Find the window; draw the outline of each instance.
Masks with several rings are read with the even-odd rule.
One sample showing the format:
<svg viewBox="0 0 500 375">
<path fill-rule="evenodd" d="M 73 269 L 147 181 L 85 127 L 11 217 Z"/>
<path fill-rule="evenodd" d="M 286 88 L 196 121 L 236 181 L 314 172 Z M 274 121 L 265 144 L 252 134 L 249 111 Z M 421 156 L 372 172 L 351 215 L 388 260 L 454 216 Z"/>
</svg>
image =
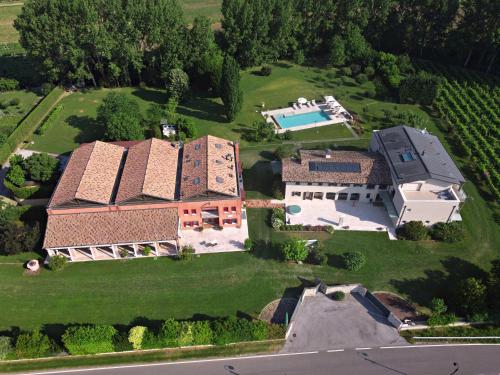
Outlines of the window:
<svg viewBox="0 0 500 375">
<path fill-rule="evenodd" d="M 367 184 L 366 188 L 370 190 L 375 189 L 375 185 L 373 184 Z"/>
<path fill-rule="evenodd" d="M 310 182 L 308 182 L 307 185 L 310 186 L 313 184 Z"/>
<path fill-rule="evenodd" d="M 430 221 L 425 221 L 426 224 L 430 224 Z"/>
<path fill-rule="evenodd" d="M 369 193 L 367 193 L 366 196 L 367 199 L 371 198 L 371 194 Z"/>
<path fill-rule="evenodd" d="M 291 196 L 294 197 L 299 197 L 301 196 L 301 192 L 295 191 L 291 193 Z"/>
<path fill-rule="evenodd" d="M 224 207 L 223 210 L 225 213 L 229 212 L 229 207 Z"/>
<path fill-rule="evenodd" d="M 375 200 L 377 201 L 381 201 L 382 200 L 380 194 L 377 194 Z"/>
<path fill-rule="evenodd" d="M 379 186 L 379 190 L 386 190 L 387 189 L 387 185 L 383 184 L 382 184 L 380 185 Z"/>
<path fill-rule="evenodd" d="M 363 187 L 363 184 L 353 184 L 354 187 Z"/>
<path fill-rule="evenodd" d="M 301 183 L 299 182 L 295 182 L 295 185 L 301 185 Z"/>
<path fill-rule="evenodd" d="M 352 193 L 350 196 L 350 200 L 359 200 L 360 198 L 360 194 L 358 193 Z"/>
<path fill-rule="evenodd" d="M 236 207 L 234 206 L 230 208 L 232 209 L 231 210 L 233 213 L 236 212 Z"/>
<path fill-rule="evenodd" d="M 199 160 L 195 160 L 194 163 L 194 167 L 199 167 L 201 163 L 201 161 Z"/>
<path fill-rule="evenodd" d="M 338 184 L 336 183 L 329 183 L 328 186 L 338 186 Z"/>
<path fill-rule="evenodd" d="M 403 162 L 407 162 L 410 161 L 415 160 L 415 159 L 411 151 L 407 151 L 401 154 L 400 155 L 401 159 Z"/>
<path fill-rule="evenodd" d="M 188 215 L 189 214 L 189 210 L 185 209 L 183 211 L 184 215 Z"/>
<path fill-rule="evenodd" d="M 316 185 L 320 186 L 323 186 L 323 183 L 319 183 Z"/>
<path fill-rule="evenodd" d="M 200 144 L 195 144 L 195 150 L 200 150 L 201 146 Z"/>
<path fill-rule="evenodd" d="M 200 177 L 195 177 L 193 180 L 193 184 L 196 185 L 200 184 L 200 181 L 201 183 Z"/>
<path fill-rule="evenodd" d="M 315 192 L 313 198 L 316 199 L 321 199 L 319 200 L 323 199 L 323 193 L 321 192 Z"/>
<path fill-rule="evenodd" d="M 326 193 L 326 199 L 333 200 L 335 200 L 336 194 L 337 193 Z"/>
<path fill-rule="evenodd" d="M 196 209 L 191 209 L 191 215 L 196 215 L 197 212 Z"/>
<path fill-rule="evenodd" d="M 350 184 L 348 183 L 343 183 L 339 186 L 346 187 L 350 187 Z"/>
<path fill-rule="evenodd" d="M 348 194 L 349 193 L 339 193 L 338 196 L 338 200 L 347 200 Z"/>
</svg>

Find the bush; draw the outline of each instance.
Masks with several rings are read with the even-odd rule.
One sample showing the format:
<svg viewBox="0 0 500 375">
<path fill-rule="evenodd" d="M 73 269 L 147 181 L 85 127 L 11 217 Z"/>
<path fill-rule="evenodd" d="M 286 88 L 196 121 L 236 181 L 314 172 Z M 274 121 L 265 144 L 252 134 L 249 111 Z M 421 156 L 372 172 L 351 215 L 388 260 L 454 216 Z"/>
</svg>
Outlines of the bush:
<svg viewBox="0 0 500 375">
<path fill-rule="evenodd" d="M 420 221 L 410 221 L 405 224 L 397 229 L 397 234 L 402 238 L 408 240 L 418 241 L 426 239 L 428 234 L 428 230 L 426 226 Z"/>
<path fill-rule="evenodd" d="M 461 222 L 451 222 L 447 223 L 441 222 L 434 225 L 431 230 L 431 238 L 438 241 L 442 241 L 450 243 L 462 241 L 465 237 L 465 233 L 463 225 Z"/>
<path fill-rule="evenodd" d="M 352 71 L 350 67 L 344 67 L 340 69 L 341 74 L 344 76 L 350 76 L 352 75 Z"/>
<path fill-rule="evenodd" d="M 11 222 L 2 225 L 0 232 L 0 253 L 11 255 L 34 250 L 40 238 L 39 224 L 32 226 L 24 224 L 10 223 Z"/>
<path fill-rule="evenodd" d="M 292 140 L 293 138 L 293 134 L 290 130 L 286 130 L 283 134 L 282 132 L 283 138 L 285 140 Z"/>
<path fill-rule="evenodd" d="M 368 77 L 372 77 L 375 73 L 375 69 L 371 66 L 367 66 L 364 70 L 364 72 Z"/>
<path fill-rule="evenodd" d="M 366 83 L 368 80 L 368 76 L 365 74 L 358 74 L 355 79 L 356 79 L 356 83 L 357 82 L 360 84 Z"/>
<path fill-rule="evenodd" d="M 35 132 L 40 135 L 44 134 L 49 128 L 53 126 L 64 107 L 60 104 L 55 107 L 49 114 L 45 119 L 40 127 L 39 126 Z"/>
<path fill-rule="evenodd" d="M 356 271 L 360 270 L 365 264 L 366 262 L 366 258 L 363 253 L 358 252 L 346 252 L 348 253 L 344 253 L 342 257 L 345 268 L 350 271 Z"/>
<path fill-rule="evenodd" d="M 51 156 L 46 153 L 35 153 L 24 160 L 23 164 L 23 168 L 28 174 L 31 179 L 35 181 L 45 182 L 49 181 L 53 179 L 59 163 L 57 159 Z"/>
<path fill-rule="evenodd" d="M 283 339 L 285 336 L 287 327 L 285 325 L 279 324 L 269 324 L 268 329 L 268 339 Z"/>
<path fill-rule="evenodd" d="M 194 258 L 195 250 L 192 245 L 186 245 L 182 247 L 181 250 L 180 256 L 181 260 L 190 261 Z"/>
<path fill-rule="evenodd" d="M 253 246 L 253 242 L 250 238 L 246 238 L 244 242 L 244 249 L 249 251 L 252 250 Z"/>
<path fill-rule="evenodd" d="M 292 150 L 285 146 L 282 145 L 278 146 L 274 153 L 277 158 L 280 159 L 280 160 L 291 156 L 292 152 Z"/>
<path fill-rule="evenodd" d="M 282 229 L 285 225 L 285 210 L 282 208 L 274 208 L 272 209 L 271 220 L 271 225 L 273 229 L 277 231 Z"/>
<path fill-rule="evenodd" d="M 260 320 L 256 320 L 252 322 L 252 339 L 258 341 L 267 339 L 269 335 L 269 328 L 267 322 Z"/>
<path fill-rule="evenodd" d="M 248 341 L 252 340 L 253 336 L 252 329 L 253 329 L 253 325 L 251 321 L 244 319 L 239 319 L 235 317 L 231 316 L 230 317 L 216 320 L 212 325 L 213 335 L 214 335 L 213 342 L 218 345 L 226 345 L 226 344 L 244 341 Z"/>
<path fill-rule="evenodd" d="M 431 326 L 436 326 L 449 325 L 454 323 L 458 320 L 454 313 L 453 315 L 452 313 L 450 314 L 432 314 L 427 320 L 427 324 Z"/>
<path fill-rule="evenodd" d="M 18 81 L 14 79 L 4 78 L 0 78 L 0 92 L 9 91 L 15 90 L 19 88 L 19 83 Z"/>
<path fill-rule="evenodd" d="M 19 105 L 20 101 L 20 99 L 18 98 L 14 98 L 12 99 L 11 99 L 9 103 L 11 106 L 15 106 Z"/>
<path fill-rule="evenodd" d="M 212 329 L 208 321 L 197 321 L 192 323 L 192 337 L 193 345 L 207 345 L 212 343 L 213 338 L 213 334 Z"/>
<path fill-rule="evenodd" d="M 45 96 L 49 94 L 50 92 L 54 87 L 51 83 L 43 83 L 40 87 L 40 94 L 43 96 Z"/>
<path fill-rule="evenodd" d="M 25 182 L 25 173 L 23 169 L 22 169 L 20 165 L 13 165 L 9 170 L 6 175 L 6 180 L 19 187 L 23 185 Z"/>
<path fill-rule="evenodd" d="M 312 248 L 310 252 L 309 251 L 308 262 L 309 263 L 317 265 L 322 265 L 322 266 L 326 265 L 328 261 L 328 257 L 325 253 L 325 249 L 322 243 L 318 242 L 312 247 Z"/>
<path fill-rule="evenodd" d="M 358 72 L 359 74 L 361 70 L 361 66 L 358 64 L 351 64 L 350 66 L 351 70 L 351 74 L 354 75 L 358 75 Z"/>
<path fill-rule="evenodd" d="M 10 190 L 14 195 L 16 197 L 20 199 L 26 199 L 30 197 L 38 191 L 40 187 L 38 186 L 28 186 L 20 187 L 16 186 L 9 181 L 8 180 L 4 180 L 4 184 L 6 188 Z"/>
<path fill-rule="evenodd" d="M 4 360 L 11 354 L 13 350 L 11 338 L 6 336 L 0 336 L 0 360 Z"/>
<path fill-rule="evenodd" d="M 332 234 L 334 233 L 334 227 L 331 225 L 326 225 L 324 228 L 324 229 L 327 233 Z"/>
<path fill-rule="evenodd" d="M 87 325 L 85 326 L 79 326 L 69 327 L 62 336 L 62 341 L 70 354 L 74 355 L 87 354 L 93 354 L 111 352 L 114 350 L 114 338 L 118 331 L 114 327 L 107 325 Z"/>
<path fill-rule="evenodd" d="M 193 323 L 186 321 L 182 321 L 184 322 L 180 322 L 180 328 L 178 340 L 178 346 L 189 346 L 193 344 L 193 340 L 192 325 Z"/>
<path fill-rule="evenodd" d="M 269 66 L 262 66 L 262 68 L 260 70 L 260 75 L 263 76 L 270 76 L 272 72 L 272 68 Z"/>
<path fill-rule="evenodd" d="M 132 344 L 128 341 L 128 336 L 127 332 L 119 332 L 114 336 L 113 341 L 113 351 L 116 352 L 129 351 L 133 350 Z"/>
<path fill-rule="evenodd" d="M 143 255 L 145 256 L 149 256 L 152 252 L 152 248 L 148 246 L 145 246 L 142 250 Z"/>
<path fill-rule="evenodd" d="M 48 265 L 49 269 L 53 271 L 57 271 L 61 270 L 65 267 L 67 263 L 67 259 L 65 256 L 61 255 L 57 255 L 50 257 L 50 259 Z"/>
<path fill-rule="evenodd" d="M 171 318 L 165 321 L 162 325 L 160 332 L 159 337 L 162 343 L 162 346 L 167 347 L 171 347 L 178 346 L 178 340 L 180 333 L 181 327 L 179 322 Z"/>
<path fill-rule="evenodd" d="M 298 65 L 302 65 L 303 64 L 305 60 L 305 56 L 303 51 L 301 50 L 296 50 L 293 54 L 293 62 Z"/>
<path fill-rule="evenodd" d="M 345 293 L 341 291 L 335 291 L 334 293 L 333 291 L 331 298 L 336 301 L 341 301 L 345 299 Z"/>
<path fill-rule="evenodd" d="M 134 350 L 138 350 L 142 349 L 142 346 L 145 335 L 148 331 L 147 327 L 141 326 L 134 326 L 129 330 L 128 341 L 131 343 Z"/>
<path fill-rule="evenodd" d="M 20 334 L 17 339 L 15 347 L 15 353 L 17 358 L 38 358 L 45 357 L 51 354 L 53 350 L 53 345 L 48 336 L 42 333 L 38 330 L 33 330 L 35 331 Z"/>
<path fill-rule="evenodd" d="M 304 261 L 307 257 L 309 252 L 307 248 L 306 241 L 301 240 L 297 239 L 290 239 L 283 242 L 281 246 L 281 250 L 284 260 L 289 261 L 297 261 L 295 262 Z"/>
</svg>

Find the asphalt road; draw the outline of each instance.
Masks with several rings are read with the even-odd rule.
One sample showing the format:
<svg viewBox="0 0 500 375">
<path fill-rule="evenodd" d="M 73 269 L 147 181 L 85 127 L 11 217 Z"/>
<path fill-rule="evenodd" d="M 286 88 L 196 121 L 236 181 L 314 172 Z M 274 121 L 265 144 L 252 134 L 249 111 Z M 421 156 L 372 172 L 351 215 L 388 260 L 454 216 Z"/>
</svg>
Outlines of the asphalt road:
<svg viewBox="0 0 500 375">
<path fill-rule="evenodd" d="M 181 375 L 193 374 L 214 375 L 305 375 L 309 374 L 322 375 L 350 374 L 355 375 L 435 375 L 439 374 L 448 375 L 470 374 L 491 375 L 500 375 L 500 346 L 488 345 L 476 346 L 422 346 L 352 350 L 325 352 L 313 352 L 293 354 L 285 353 L 281 354 L 193 361 L 116 366 L 115 367 L 30 373 L 32 374 L 99 375 L 129 375 L 133 374 L 156 375 L 168 375 L 172 374 Z"/>
</svg>

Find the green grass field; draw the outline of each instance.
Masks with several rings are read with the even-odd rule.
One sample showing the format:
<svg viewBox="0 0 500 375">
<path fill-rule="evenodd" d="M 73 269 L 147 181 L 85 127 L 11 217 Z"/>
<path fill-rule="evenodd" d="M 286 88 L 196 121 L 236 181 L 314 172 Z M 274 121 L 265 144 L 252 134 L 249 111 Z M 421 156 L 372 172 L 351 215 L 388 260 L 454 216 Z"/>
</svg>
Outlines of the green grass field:
<svg viewBox="0 0 500 375">
<path fill-rule="evenodd" d="M 22 5 L 8 5 L 4 4 L 0 6 L 0 44 L 7 43 L 13 43 L 18 42 L 18 38 L 19 38 L 17 30 L 13 26 L 14 21 L 17 16 L 21 11 Z"/>
<path fill-rule="evenodd" d="M 0 101 L 4 106 L 14 99 L 19 99 L 19 104 L 15 106 L 10 105 L 6 108 L 0 110 L 0 132 L 7 135 L 11 133 L 12 131 L 26 114 L 34 107 L 41 98 L 31 91 L 23 90 L 15 90 L 17 91 L 12 91 L 0 93 Z"/>
</svg>

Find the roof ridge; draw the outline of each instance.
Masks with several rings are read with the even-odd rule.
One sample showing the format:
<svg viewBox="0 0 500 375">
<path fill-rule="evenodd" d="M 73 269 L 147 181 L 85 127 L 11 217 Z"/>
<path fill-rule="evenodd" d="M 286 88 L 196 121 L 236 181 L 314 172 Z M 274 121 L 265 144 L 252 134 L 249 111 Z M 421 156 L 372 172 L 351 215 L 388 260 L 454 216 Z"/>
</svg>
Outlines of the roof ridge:
<svg viewBox="0 0 500 375">
<path fill-rule="evenodd" d="M 144 171 L 143 178 L 141 188 L 141 194 L 144 194 L 144 188 L 146 180 L 147 173 L 149 165 L 149 163 L 151 155 L 151 150 L 153 146 L 153 139 L 155 138 L 151 138 L 148 140 L 143 141 L 146 142 L 148 142 L 149 141 L 150 145 L 148 150 L 148 154 L 145 169 L 144 167 Z"/>
</svg>

